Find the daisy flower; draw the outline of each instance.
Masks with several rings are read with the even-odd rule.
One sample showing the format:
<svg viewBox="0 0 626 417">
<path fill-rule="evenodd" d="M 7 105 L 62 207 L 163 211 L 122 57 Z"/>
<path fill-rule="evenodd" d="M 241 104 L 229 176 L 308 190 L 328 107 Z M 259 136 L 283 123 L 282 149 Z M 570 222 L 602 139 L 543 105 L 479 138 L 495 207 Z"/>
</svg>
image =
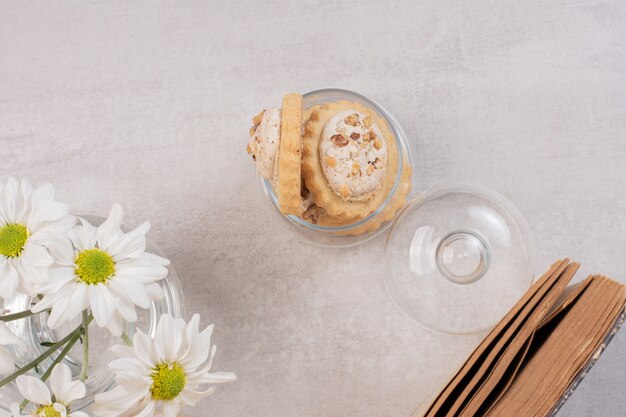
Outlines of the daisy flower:
<svg viewBox="0 0 626 417">
<path fill-rule="evenodd" d="M 14 417 L 89 417 L 86 413 L 78 411 L 71 412 L 70 407 L 71 402 L 83 398 L 86 392 L 85 385 L 79 381 L 72 381 L 71 371 L 67 365 L 60 364 L 55 366 L 50 375 L 50 390 L 43 381 L 35 377 L 29 376 L 21 376 L 17 378 L 16 383 L 18 389 L 21 395 L 27 400 L 34 404 L 28 414 L 21 414 L 19 402 L 11 404 L 11 411 Z"/>
<path fill-rule="evenodd" d="M 110 362 L 109 367 L 113 372 L 118 386 L 111 391 L 96 395 L 93 414 L 104 417 L 176 417 L 183 406 L 195 406 L 199 400 L 215 392 L 216 386 L 200 387 L 204 385 L 230 382 L 236 380 L 235 374 L 228 372 L 209 372 L 217 348 L 211 345 L 212 325 L 199 332 L 199 317 L 196 313 L 187 325 L 183 319 L 175 319 L 169 315 L 163 315 L 158 322 L 154 340 L 139 330 L 133 337 L 133 347 L 117 345 L 112 347 L 112 352 L 119 358 Z"/>
<path fill-rule="evenodd" d="M 50 183 L 34 189 L 26 179 L 19 181 L 10 177 L 5 184 L 0 183 L 0 299 L 10 299 L 17 291 L 31 296 L 35 295 L 35 286 L 47 283 L 48 269 L 53 263 L 53 258 L 47 250 L 50 244 L 60 239 L 73 227 L 76 221 L 74 216 L 69 215 L 67 206 L 54 200 L 54 188 Z"/>
<path fill-rule="evenodd" d="M 15 372 L 15 364 L 16 356 L 14 352 L 6 347 L 4 346 L 14 346 L 17 350 L 22 352 L 26 351 L 26 346 L 23 341 L 10 331 L 4 322 L 0 322 L 0 375 L 6 375 Z"/>
<path fill-rule="evenodd" d="M 108 218 L 97 228 L 82 218 L 69 234 L 70 242 L 66 245 L 56 244 L 51 249 L 56 262 L 50 271 L 50 279 L 48 283 L 37 288 L 38 293 L 45 296 L 31 309 L 35 313 L 51 308 L 48 324 L 53 330 L 78 316 L 83 310 L 90 309 L 98 326 L 105 327 L 115 336 L 121 336 L 123 328 L 123 321 L 137 322 L 136 306 L 147 310 L 152 302 L 161 298 L 165 295 L 157 282 L 166 277 L 169 261 L 156 255 L 145 252 L 146 242 L 146 235 L 151 225 L 147 222 L 127 233 L 122 232 L 121 227 L 123 212 L 119 204 L 114 204 Z"/>
</svg>

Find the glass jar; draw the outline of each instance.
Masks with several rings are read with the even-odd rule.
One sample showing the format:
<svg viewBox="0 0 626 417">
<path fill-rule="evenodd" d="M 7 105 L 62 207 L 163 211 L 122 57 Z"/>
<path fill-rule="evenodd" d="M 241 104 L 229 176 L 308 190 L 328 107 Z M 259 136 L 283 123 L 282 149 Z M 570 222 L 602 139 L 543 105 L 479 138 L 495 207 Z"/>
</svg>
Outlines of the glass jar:
<svg viewBox="0 0 626 417">
<path fill-rule="evenodd" d="M 270 181 L 257 174 L 264 194 L 273 207 L 272 211 L 277 215 L 301 238 L 308 242 L 322 246 L 345 247 L 363 243 L 385 231 L 407 200 L 408 190 L 412 182 L 412 176 L 413 156 L 405 133 L 395 118 L 381 106 L 372 100 L 355 92 L 339 89 L 322 89 L 309 92 L 303 95 L 303 106 L 305 110 L 316 105 L 346 100 L 361 104 L 374 112 L 386 122 L 393 136 L 386 140 L 394 140 L 398 151 L 398 168 L 395 181 L 388 196 L 381 205 L 366 217 L 354 222 L 348 222 L 333 226 L 314 224 L 295 215 L 284 215 L 279 211 L 278 199 Z"/>
</svg>

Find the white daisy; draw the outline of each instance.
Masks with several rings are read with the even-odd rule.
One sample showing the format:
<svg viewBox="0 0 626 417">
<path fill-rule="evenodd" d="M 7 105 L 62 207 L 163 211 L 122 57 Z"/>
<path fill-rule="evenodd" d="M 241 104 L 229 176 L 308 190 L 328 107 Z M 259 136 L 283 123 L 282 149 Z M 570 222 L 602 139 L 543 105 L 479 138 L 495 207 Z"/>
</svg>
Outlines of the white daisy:
<svg viewBox="0 0 626 417">
<path fill-rule="evenodd" d="M 29 407 L 30 411 L 26 415 L 21 414 L 19 402 L 11 404 L 11 411 L 14 417 L 89 417 L 86 413 L 78 411 L 71 412 L 71 402 L 83 398 L 86 392 L 85 385 L 79 381 L 72 381 L 71 371 L 67 365 L 61 364 L 55 366 L 50 375 L 50 385 L 51 391 L 40 379 L 30 376 L 21 376 L 17 378 L 16 382 L 18 390 L 22 396 L 33 404 Z"/>
<path fill-rule="evenodd" d="M 48 269 L 53 264 L 53 258 L 47 250 L 48 246 L 59 239 L 63 239 L 66 233 L 72 228 L 76 221 L 74 216 L 69 215 L 67 206 L 54 200 L 54 187 L 48 183 L 34 190 L 28 181 L 9 178 L 6 183 L 0 183 L 0 299 L 10 299 L 17 291 L 31 296 L 35 295 L 35 286 L 47 283 Z"/>
<path fill-rule="evenodd" d="M 147 309 L 152 301 L 162 298 L 164 294 L 157 281 L 166 278 L 169 261 L 156 255 L 145 252 L 146 242 L 146 235 L 151 225 L 147 222 L 127 233 L 123 233 L 120 227 L 122 222 L 123 212 L 121 206 L 114 204 L 107 219 L 97 228 L 82 218 L 69 235 L 71 242 L 67 245 L 54 245 L 51 249 L 56 261 L 55 266 L 50 269 L 50 282 L 37 288 L 38 293 L 45 296 L 31 310 L 36 313 L 52 307 L 48 324 L 53 329 L 78 316 L 84 309 L 90 309 L 97 324 L 101 327 L 106 327 L 114 336 L 120 336 L 123 329 L 123 320 L 137 322 L 136 306 Z"/>
<path fill-rule="evenodd" d="M 15 366 L 16 356 L 13 350 L 6 347 L 7 346 L 13 346 L 18 352 L 22 352 L 26 351 L 26 346 L 23 341 L 10 331 L 4 322 L 0 322 L 0 375 L 7 375 L 16 371 Z"/>
<path fill-rule="evenodd" d="M 118 358 L 109 364 L 109 368 L 116 374 L 115 380 L 119 386 L 110 391 L 95 396 L 96 405 L 92 408 L 93 414 L 104 417 L 151 417 L 155 416 L 176 417 L 183 406 L 195 406 L 199 400 L 215 392 L 215 385 L 204 389 L 202 385 L 230 382 L 236 380 L 235 374 L 228 372 L 209 372 L 217 348 L 211 345 L 212 325 L 199 332 L 199 317 L 196 313 L 187 325 L 183 319 L 175 319 L 169 315 L 164 315 L 159 319 L 154 340 L 138 330 L 133 339 L 133 347 L 117 345 L 110 348 Z"/>
</svg>

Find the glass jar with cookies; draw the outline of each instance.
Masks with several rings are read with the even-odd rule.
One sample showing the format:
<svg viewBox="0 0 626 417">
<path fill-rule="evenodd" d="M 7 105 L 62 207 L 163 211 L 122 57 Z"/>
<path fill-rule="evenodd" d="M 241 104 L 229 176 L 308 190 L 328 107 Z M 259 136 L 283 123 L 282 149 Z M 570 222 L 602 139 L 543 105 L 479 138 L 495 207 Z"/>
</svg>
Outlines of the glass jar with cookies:
<svg viewBox="0 0 626 417">
<path fill-rule="evenodd" d="M 254 117 L 247 150 L 255 161 L 262 188 L 276 213 L 300 236 L 310 242 L 327 246 L 349 246 L 367 241 L 386 229 L 406 202 L 411 189 L 412 157 L 405 134 L 396 120 L 378 104 L 367 98 L 351 91 L 336 89 L 324 89 L 303 94 L 289 94 L 284 97 L 280 108 L 268 108 Z"/>
</svg>

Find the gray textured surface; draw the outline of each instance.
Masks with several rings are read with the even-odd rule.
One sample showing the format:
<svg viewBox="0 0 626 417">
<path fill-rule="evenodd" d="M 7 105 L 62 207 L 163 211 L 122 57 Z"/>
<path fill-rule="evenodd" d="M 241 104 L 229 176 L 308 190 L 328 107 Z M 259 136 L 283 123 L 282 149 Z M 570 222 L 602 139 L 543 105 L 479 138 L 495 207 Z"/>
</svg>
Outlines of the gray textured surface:
<svg viewBox="0 0 626 417">
<path fill-rule="evenodd" d="M 217 369 L 237 371 L 240 382 L 223 387 L 189 416 L 405 416 L 444 381 L 481 338 L 442 336 L 417 327 L 395 308 L 385 291 L 381 264 L 382 238 L 349 250 L 321 249 L 299 243 L 269 216 L 244 149 L 250 117 L 265 106 L 278 104 L 282 93 L 334 86 L 356 90 L 377 100 L 395 114 L 413 141 L 418 189 L 445 180 L 465 180 L 483 184 L 508 196 L 524 212 L 537 239 L 539 273 L 558 257 L 569 256 L 583 262 L 583 274 L 596 271 L 626 280 L 626 3 L 620 1 L 476 2 L 463 6 L 442 1 L 281 3 L 137 2 L 0 2 L 0 178 L 12 175 L 56 183 L 59 197 L 77 209 L 105 212 L 115 200 L 124 206 L 131 220 L 152 220 L 153 236 L 173 262 L 183 281 L 189 312 L 202 312 L 204 323 L 216 322 Z M 626 409 L 626 332 L 622 331 L 559 415 L 568 416 L 623 416 Z"/>
</svg>

